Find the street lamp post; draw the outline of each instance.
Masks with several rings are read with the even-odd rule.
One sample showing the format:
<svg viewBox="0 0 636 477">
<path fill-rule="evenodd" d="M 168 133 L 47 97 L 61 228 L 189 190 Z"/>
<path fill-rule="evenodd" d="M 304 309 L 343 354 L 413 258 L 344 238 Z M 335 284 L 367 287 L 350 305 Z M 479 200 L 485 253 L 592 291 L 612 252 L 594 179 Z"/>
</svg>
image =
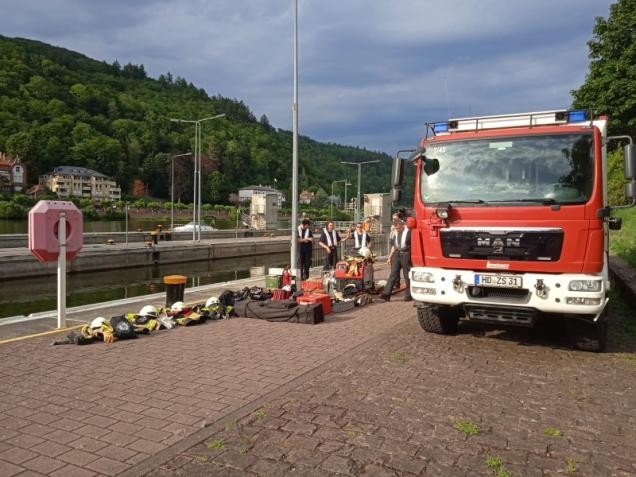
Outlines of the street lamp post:
<svg viewBox="0 0 636 477">
<path fill-rule="evenodd" d="M 353 162 L 349 162 L 341 161 L 342 164 L 354 165 L 358 166 L 358 177 L 357 198 L 355 220 L 357 223 L 360 219 L 360 214 L 361 192 L 361 166 L 364 164 L 368 164 L 381 162 L 378 160 L 372 160 L 374 161 Z"/>
<path fill-rule="evenodd" d="M 171 233 L 174 229 L 174 159 L 179 157 L 183 157 L 192 155 L 192 153 L 185 153 L 171 156 L 171 229 L 170 227 Z"/>
<path fill-rule="evenodd" d="M 334 189 L 334 185 L 337 183 L 344 182 L 346 185 L 346 180 L 334 180 L 336 181 L 332 181 L 331 189 L 330 206 L 330 220 L 333 220 L 333 205 Z"/>
<path fill-rule="evenodd" d="M 298 171 L 298 72 L 298 0 L 294 0 L 293 19 L 293 93 L 292 116 L 293 129 L 292 144 L 292 204 L 291 231 L 291 242 L 290 265 L 296 277 L 297 286 L 300 282 L 300 271 L 298 268 L 297 254 L 298 240 Z"/>
<path fill-rule="evenodd" d="M 353 185 L 347 180 L 346 181 L 344 185 L 344 200 L 345 208 L 346 210 L 347 200 L 347 186 Z"/>
<path fill-rule="evenodd" d="M 193 221 L 194 225 L 193 232 L 193 241 L 197 240 L 200 241 L 201 233 L 201 148 L 201 123 L 210 120 L 225 117 L 225 113 L 196 120 L 189 120 L 170 118 L 170 121 L 181 123 L 194 123 L 195 125 L 194 179 L 194 188 Z"/>
</svg>

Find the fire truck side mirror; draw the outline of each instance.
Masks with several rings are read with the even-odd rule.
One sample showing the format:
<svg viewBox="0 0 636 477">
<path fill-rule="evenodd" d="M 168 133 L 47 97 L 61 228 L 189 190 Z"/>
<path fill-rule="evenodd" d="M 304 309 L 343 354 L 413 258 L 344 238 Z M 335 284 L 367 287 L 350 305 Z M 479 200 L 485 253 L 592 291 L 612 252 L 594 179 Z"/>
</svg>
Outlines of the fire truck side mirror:
<svg viewBox="0 0 636 477">
<path fill-rule="evenodd" d="M 629 144 L 624 147 L 624 174 L 626 180 L 632 180 L 636 179 L 636 145 L 632 144 Z"/>
<path fill-rule="evenodd" d="M 404 170 L 404 164 L 402 159 L 397 155 L 393 160 L 392 171 L 392 184 L 393 188 L 401 186 L 403 182 Z"/>
</svg>

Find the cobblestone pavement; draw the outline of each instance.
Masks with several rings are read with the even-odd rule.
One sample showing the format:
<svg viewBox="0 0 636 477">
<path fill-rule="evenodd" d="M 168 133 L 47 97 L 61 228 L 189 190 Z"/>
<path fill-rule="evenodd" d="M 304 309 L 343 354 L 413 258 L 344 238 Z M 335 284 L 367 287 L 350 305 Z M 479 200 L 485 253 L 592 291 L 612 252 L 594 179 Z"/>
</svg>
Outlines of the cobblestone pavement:
<svg viewBox="0 0 636 477">
<path fill-rule="evenodd" d="M 154 455 L 158 455 L 219 419 L 380 334 L 409 318 L 398 310 L 383 303 L 329 317 L 325 323 L 317 325 L 275 323 L 243 318 L 212 322 L 196 327 L 187 327 L 108 345 L 99 343 L 88 346 L 49 346 L 58 336 L 43 337 L 2 344 L 0 352 L 0 477 L 35 475 L 70 476 L 113 475 L 123 472 Z M 364 326 L 360 326 L 360 318 L 365 315 Z"/>
<path fill-rule="evenodd" d="M 636 363 L 626 354 L 595 354 L 568 350 L 558 329 L 497 331 L 474 325 L 462 325 L 459 336 L 428 335 L 420 329 L 406 303 L 399 304 L 411 318 L 384 335 L 325 367 L 319 374 L 278 397 L 264 401 L 248 413 L 217 425 L 205 440 L 184 451 L 149 474 L 153 477 L 218 475 L 275 475 L 464 476 L 636 476 Z M 377 314 L 390 310 L 384 304 Z"/>
</svg>

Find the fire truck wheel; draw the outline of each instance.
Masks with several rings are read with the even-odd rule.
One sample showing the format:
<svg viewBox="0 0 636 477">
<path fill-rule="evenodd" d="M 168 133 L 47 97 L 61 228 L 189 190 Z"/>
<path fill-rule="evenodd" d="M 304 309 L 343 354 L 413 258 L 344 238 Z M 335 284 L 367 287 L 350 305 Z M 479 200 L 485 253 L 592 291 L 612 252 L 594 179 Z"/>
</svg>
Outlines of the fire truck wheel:
<svg viewBox="0 0 636 477">
<path fill-rule="evenodd" d="M 607 342 L 607 321 L 602 317 L 597 323 L 581 319 L 573 318 L 567 320 L 567 333 L 572 346 L 577 349 L 585 351 L 596 352 L 601 352 L 605 351 Z"/>
<path fill-rule="evenodd" d="M 440 334 L 453 334 L 457 333 L 459 318 L 457 314 L 449 307 L 440 307 L 426 304 L 418 307 L 417 312 L 418 321 L 420 325 L 425 331 Z"/>
</svg>

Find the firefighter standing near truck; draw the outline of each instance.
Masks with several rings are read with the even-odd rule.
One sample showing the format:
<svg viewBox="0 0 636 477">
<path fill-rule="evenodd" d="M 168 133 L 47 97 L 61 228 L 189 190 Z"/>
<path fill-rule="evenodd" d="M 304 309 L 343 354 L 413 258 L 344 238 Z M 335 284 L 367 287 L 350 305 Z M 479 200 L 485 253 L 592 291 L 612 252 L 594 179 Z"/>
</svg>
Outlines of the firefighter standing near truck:
<svg viewBox="0 0 636 477">
<path fill-rule="evenodd" d="M 386 263 L 391 267 L 390 275 L 381 297 L 384 301 L 389 301 L 394 284 L 400 280 L 400 272 L 402 272 L 405 280 L 406 289 L 404 301 L 411 301 L 409 273 L 412 266 L 411 259 L 411 232 L 405 225 L 403 220 L 398 219 L 393 222 L 394 229 L 390 239 L 390 252 Z"/>
</svg>

